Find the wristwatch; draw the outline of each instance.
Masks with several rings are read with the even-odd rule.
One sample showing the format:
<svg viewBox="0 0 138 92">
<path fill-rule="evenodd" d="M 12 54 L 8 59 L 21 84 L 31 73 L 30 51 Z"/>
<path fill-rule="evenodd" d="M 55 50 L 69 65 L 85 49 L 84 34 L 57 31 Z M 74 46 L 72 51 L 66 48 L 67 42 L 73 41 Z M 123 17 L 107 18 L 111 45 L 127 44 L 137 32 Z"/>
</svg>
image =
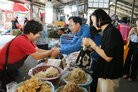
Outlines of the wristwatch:
<svg viewBox="0 0 138 92">
<path fill-rule="evenodd" d="M 95 50 L 97 46 L 95 43 L 95 46 L 92 48 Z"/>
</svg>

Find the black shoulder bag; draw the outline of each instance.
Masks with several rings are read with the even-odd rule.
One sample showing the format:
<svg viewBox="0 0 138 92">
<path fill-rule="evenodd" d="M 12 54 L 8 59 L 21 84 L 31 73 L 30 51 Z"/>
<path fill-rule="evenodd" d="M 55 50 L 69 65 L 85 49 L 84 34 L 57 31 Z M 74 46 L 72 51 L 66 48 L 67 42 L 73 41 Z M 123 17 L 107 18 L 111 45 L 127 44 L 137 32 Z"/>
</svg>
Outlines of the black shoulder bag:
<svg viewBox="0 0 138 92">
<path fill-rule="evenodd" d="M 92 73 L 92 69 L 90 68 L 92 68 L 92 64 L 93 60 L 91 57 L 91 54 L 95 51 L 89 51 L 86 46 L 82 46 L 79 54 L 76 61 L 76 64 L 81 68 L 88 73 Z"/>
<path fill-rule="evenodd" d="M 3 70 L 17 71 L 24 63 L 24 62 L 28 55 L 23 58 L 17 62 L 12 64 L 8 64 L 8 58 L 9 52 L 9 48 L 11 44 L 15 38 L 14 38 L 9 44 L 7 48 L 5 60 L 5 64 L 3 66 Z M 26 36 L 25 35 L 21 35 L 24 36 L 26 39 Z"/>
</svg>

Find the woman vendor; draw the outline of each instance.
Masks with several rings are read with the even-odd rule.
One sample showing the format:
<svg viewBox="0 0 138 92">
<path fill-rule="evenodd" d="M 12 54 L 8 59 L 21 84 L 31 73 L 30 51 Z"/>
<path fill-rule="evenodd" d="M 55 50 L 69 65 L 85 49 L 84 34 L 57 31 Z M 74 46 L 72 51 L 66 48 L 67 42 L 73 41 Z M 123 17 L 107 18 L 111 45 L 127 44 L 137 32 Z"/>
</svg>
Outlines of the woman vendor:
<svg viewBox="0 0 138 92">
<path fill-rule="evenodd" d="M 22 66 L 28 55 L 32 56 L 33 58 L 37 60 L 42 59 L 50 55 L 51 55 L 51 54 L 54 49 L 48 50 L 44 50 L 37 48 L 38 47 L 34 44 L 34 40 L 35 41 L 38 36 L 39 38 L 39 31 L 40 33 L 43 29 L 43 28 L 42 24 L 36 21 L 32 20 L 31 20 L 29 21 L 28 21 L 24 28 L 24 34 L 16 37 L 12 40 L 7 43 L 1 50 L 0 48 L 0 75 L 1 87 L 2 89 L 6 89 L 6 84 L 10 83 L 10 82 L 15 80 L 15 76 L 18 69 Z"/>
</svg>

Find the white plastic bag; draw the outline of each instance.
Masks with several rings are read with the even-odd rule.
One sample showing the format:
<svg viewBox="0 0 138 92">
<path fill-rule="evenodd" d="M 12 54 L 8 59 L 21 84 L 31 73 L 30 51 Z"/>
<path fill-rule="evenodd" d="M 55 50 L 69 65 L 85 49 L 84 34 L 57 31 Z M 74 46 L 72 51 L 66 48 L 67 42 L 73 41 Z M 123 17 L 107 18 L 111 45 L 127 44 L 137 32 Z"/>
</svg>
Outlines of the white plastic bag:
<svg viewBox="0 0 138 92">
<path fill-rule="evenodd" d="M 17 84 L 17 82 L 13 81 L 11 82 L 10 83 L 6 85 L 7 92 L 14 92 L 15 91 L 15 87 Z"/>
</svg>

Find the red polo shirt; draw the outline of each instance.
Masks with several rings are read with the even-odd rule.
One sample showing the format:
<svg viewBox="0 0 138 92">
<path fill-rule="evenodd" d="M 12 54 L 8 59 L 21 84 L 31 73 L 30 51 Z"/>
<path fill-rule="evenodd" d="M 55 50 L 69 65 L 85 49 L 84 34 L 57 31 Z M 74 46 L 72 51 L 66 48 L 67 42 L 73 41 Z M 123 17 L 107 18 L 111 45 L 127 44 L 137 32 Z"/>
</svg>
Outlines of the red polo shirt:
<svg viewBox="0 0 138 92">
<path fill-rule="evenodd" d="M 8 61 L 9 64 L 16 63 L 17 62 L 27 55 L 29 55 L 36 52 L 36 48 L 35 50 L 36 45 L 28 39 L 29 38 L 25 35 L 27 37 L 21 36 L 19 36 L 14 39 L 11 44 L 9 48 L 9 52 Z M 2 70 L 3 69 L 2 64 L 5 64 L 5 59 L 7 47 L 10 42 L 10 40 L 0 51 L 0 70 Z"/>
</svg>

